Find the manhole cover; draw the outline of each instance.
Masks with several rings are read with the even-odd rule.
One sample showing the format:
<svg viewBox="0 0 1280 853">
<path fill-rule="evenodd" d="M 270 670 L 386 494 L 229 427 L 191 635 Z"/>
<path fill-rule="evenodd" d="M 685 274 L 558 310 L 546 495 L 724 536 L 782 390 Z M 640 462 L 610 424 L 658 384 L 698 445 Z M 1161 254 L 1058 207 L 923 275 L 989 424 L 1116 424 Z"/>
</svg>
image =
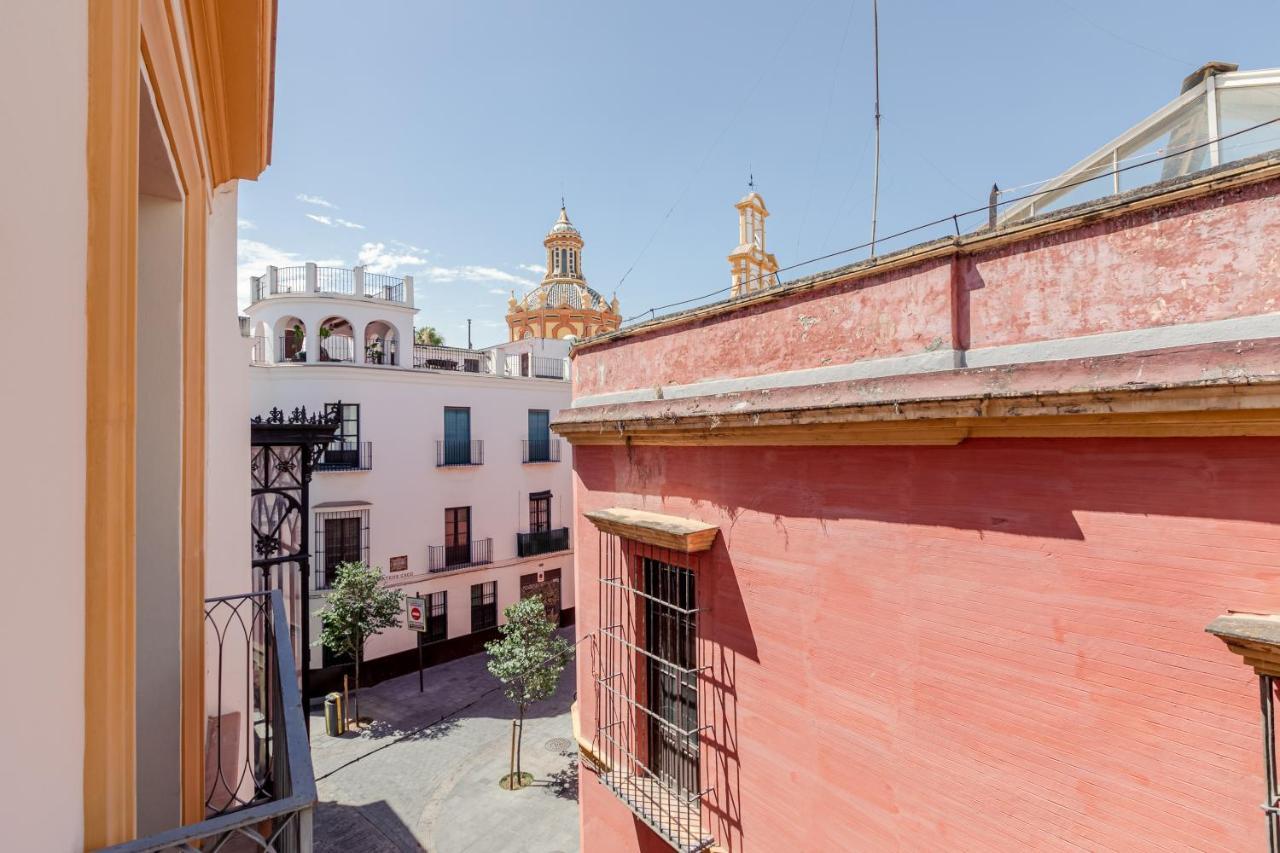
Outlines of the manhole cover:
<svg viewBox="0 0 1280 853">
<path fill-rule="evenodd" d="M 545 742 L 545 748 L 548 752 L 559 753 L 568 751 L 573 748 L 573 741 L 567 738 L 552 738 Z"/>
</svg>

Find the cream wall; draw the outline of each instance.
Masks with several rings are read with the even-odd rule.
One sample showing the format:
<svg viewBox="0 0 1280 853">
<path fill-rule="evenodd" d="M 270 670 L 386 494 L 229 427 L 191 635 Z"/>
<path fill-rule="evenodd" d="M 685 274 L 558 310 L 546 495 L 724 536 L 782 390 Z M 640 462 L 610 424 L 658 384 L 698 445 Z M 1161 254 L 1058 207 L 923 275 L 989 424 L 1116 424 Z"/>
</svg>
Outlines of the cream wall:
<svg viewBox="0 0 1280 853">
<path fill-rule="evenodd" d="M 311 487 L 313 553 L 319 545 L 313 521 L 318 504 L 367 500 L 369 513 L 370 563 L 387 571 L 392 556 L 408 555 L 409 571 L 391 576 L 390 582 L 408 592 L 448 589 L 449 637 L 470 633 L 470 584 L 498 580 L 499 610 L 517 600 L 520 574 L 556 568 L 562 569 L 562 608 L 573 607 L 572 557 L 569 553 L 516 558 L 516 533 L 528 530 L 528 494 L 545 490 L 553 492 L 551 527 L 571 526 L 571 454 L 568 442 L 561 442 L 561 462 L 523 464 L 521 440 L 527 437 L 527 410 L 546 409 L 553 415 L 570 403 L 570 383 L 562 381 L 459 373 L 414 371 L 378 366 L 300 364 L 250 367 L 252 411 L 263 414 L 276 405 L 286 412 L 298 405 L 320 411 L 325 403 L 339 401 L 361 404 L 361 440 L 372 442 L 373 465 L 370 471 L 316 472 Z M 493 538 L 493 564 L 445 573 L 427 573 L 427 546 L 444 544 L 444 508 L 472 506 L 472 540 Z M 471 408 L 471 438 L 484 440 L 484 465 L 436 468 L 436 441 L 443 438 L 445 405 Z M 370 658 L 414 647 L 414 634 L 401 628 L 372 639 L 367 649 Z M 313 665 L 319 665 L 322 656 L 318 648 L 312 651 Z"/>
<path fill-rule="evenodd" d="M 10 323 L 0 339 L 0 397 L 5 403 L 11 430 L 23 419 L 0 479 L 0 531 L 6 542 L 0 614 L 0 643 L 5 649 L 4 684 L 21 694 L 0 705 L 0 762 L 10 770 L 0 776 L 0 816 L 5 850 L 79 851 L 83 846 L 84 643 L 85 359 L 87 184 L 86 152 L 88 17 L 83 0 L 17 0 L 5 3 L 0 38 L 0 123 L 0 162 L 7 164 L 0 194 L 0 254 L 8 265 L 0 290 L 5 317 L 26 319 Z M 56 62 L 48 39 L 40 35 L 56 34 Z"/>
</svg>

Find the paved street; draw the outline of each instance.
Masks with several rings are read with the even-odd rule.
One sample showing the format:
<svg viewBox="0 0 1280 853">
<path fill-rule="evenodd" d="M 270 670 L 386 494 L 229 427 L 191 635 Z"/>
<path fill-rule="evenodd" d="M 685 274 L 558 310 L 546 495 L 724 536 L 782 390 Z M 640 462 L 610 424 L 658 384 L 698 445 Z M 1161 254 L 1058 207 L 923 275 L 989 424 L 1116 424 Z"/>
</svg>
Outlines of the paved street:
<svg viewBox="0 0 1280 853">
<path fill-rule="evenodd" d="M 435 853 L 569 853 L 578 849 L 577 773 L 569 710 L 574 695 L 573 666 L 567 667 L 555 696 L 531 709 L 525 724 L 523 768 L 537 779 L 534 785 L 518 792 L 501 791 L 497 782 L 508 770 L 512 707 L 485 668 L 483 653 L 425 670 L 426 692 L 419 694 L 417 672 L 365 689 L 360 702 L 361 715 L 375 720 L 369 732 L 335 738 L 325 736 L 322 712 L 312 714 L 312 750 L 320 798 L 315 831 L 317 853 L 420 851 Z M 572 628 L 563 634 L 572 641 Z"/>
</svg>

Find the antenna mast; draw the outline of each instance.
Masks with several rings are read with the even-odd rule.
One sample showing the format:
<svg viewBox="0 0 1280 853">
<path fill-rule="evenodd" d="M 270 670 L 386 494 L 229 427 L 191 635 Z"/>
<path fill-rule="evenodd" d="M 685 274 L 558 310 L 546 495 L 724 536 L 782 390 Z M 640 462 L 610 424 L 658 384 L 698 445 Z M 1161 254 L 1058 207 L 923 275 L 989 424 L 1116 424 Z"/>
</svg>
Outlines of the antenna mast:
<svg viewBox="0 0 1280 853">
<path fill-rule="evenodd" d="M 874 108 L 875 154 L 873 185 L 873 197 L 871 223 L 870 255 L 875 258 L 876 248 L 877 221 L 878 209 L 878 188 L 879 184 L 881 137 L 880 126 L 881 122 L 880 105 L 878 31 L 878 0 L 873 0 L 873 36 L 875 97 Z"/>
</svg>

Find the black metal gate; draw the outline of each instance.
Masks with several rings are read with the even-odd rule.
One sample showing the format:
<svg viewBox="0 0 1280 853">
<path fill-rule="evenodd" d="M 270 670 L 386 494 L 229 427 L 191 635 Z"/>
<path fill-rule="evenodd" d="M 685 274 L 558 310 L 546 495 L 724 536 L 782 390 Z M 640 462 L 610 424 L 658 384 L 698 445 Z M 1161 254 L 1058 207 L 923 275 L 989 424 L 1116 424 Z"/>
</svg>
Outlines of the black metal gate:
<svg viewBox="0 0 1280 853">
<path fill-rule="evenodd" d="M 276 407 L 266 416 L 257 416 L 251 420 L 251 539 L 254 592 L 278 589 L 282 592 L 304 705 L 310 700 L 310 599 L 308 585 L 310 574 L 310 545 L 308 538 L 309 485 L 315 460 L 333 438 L 339 423 L 322 413 L 308 413 L 304 407 L 297 407 L 287 416 Z"/>
</svg>

